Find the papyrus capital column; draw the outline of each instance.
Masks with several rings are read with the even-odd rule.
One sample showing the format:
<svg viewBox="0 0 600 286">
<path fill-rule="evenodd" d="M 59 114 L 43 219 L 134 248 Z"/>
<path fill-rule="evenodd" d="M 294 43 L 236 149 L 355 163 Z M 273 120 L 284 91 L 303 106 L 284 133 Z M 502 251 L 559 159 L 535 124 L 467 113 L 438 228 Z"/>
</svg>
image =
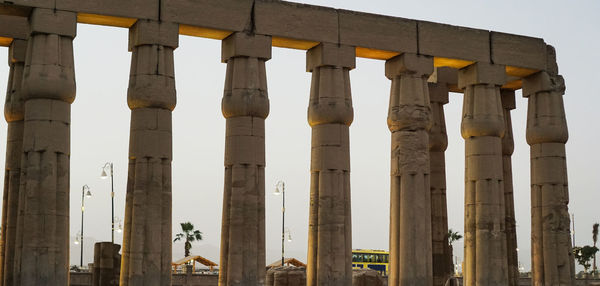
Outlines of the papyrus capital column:
<svg viewBox="0 0 600 286">
<path fill-rule="evenodd" d="M 222 41 L 222 62 L 227 63 L 227 68 L 224 92 L 222 102 L 222 114 L 226 118 L 225 165 L 221 243 L 219 285 L 264 285 L 266 276 L 265 263 L 265 131 L 265 120 L 269 113 L 269 105 L 265 62 L 271 58 L 271 36 L 253 35 L 238 31 Z"/>
<path fill-rule="evenodd" d="M 22 149 L 23 142 L 24 108 L 24 100 L 21 90 L 21 86 L 27 49 L 27 40 L 14 39 L 9 47 L 8 58 L 8 64 L 10 68 L 7 91 L 4 108 L 4 113 L 7 124 L 7 137 L 4 186 L 2 212 L 2 237 L 0 241 L 0 285 L 13 285 L 14 281 L 14 264 L 16 231 L 20 181 Z"/>
<path fill-rule="evenodd" d="M 531 158 L 531 168 L 532 256 L 532 285 L 575 285 L 574 277 L 575 273 L 573 256 L 571 251 L 570 220 L 568 210 L 569 199 L 566 160 L 565 144 L 568 139 L 568 132 L 563 101 L 563 95 L 565 91 L 564 79 L 554 71 L 542 71 L 527 77 L 523 81 L 523 96 L 528 98 L 528 108 L 526 138 L 530 146 Z"/>
<path fill-rule="evenodd" d="M 171 193 L 172 129 L 172 112 L 176 104 L 173 52 L 178 46 L 178 24 L 145 20 L 139 20 L 129 29 L 129 48 L 132 53 L 130 75 L 127 100 L 131 113 L 128 174 L 121 267 L 120 285 L 170 285 L 171 281 L 172 244 L 171 213 L 172 208 Z"/>
<path fill-rule="evenodd" d="M 517 286 L 519 281 L 518 256 L 517 247 L 516 224 L 514 204 L 512 170 L 512 162 L 511 158 L 514 151 L 514 141 L 511 116 L 511 110 L 516 109 L 515 94 L 515 90 L 502 89 L 501 92 L 501 100 L 504 113 L 505 129 L 505 133 L 502 139 L 503 176 L 504 186 L 505 219 L 507 260 L 508 270 L 508 286 Z"/>
<path fill-rule="evenodd" d="M 448 144 L 445 120 L 444 107 L 449 101 L 449 84 L 448 79 L 452 79 L 455 85 L 457 78 L 457 70 L 449 67 L 438 67 L 429 79 L 428 85 L 432 114 L 432 126 L 429 132 L 430 181 L 431 199 L 432 255 L 433 286 L 439 286 L 444 285 L 446 281 L 453 273 L 452 249 L 448 242 L 448 221 L 446 191 L 445 154 Z"/>
<path fill-rule="evenodd" d="M 22 155 L 18 214 L 15 243 L 14 280 L 12 285 L 68 285 L 69 250 L 69 198 L 70 150 L 70 116 L 71 104 L 75 98 L 75 82 L 72 41 L 76 33 L 76 13 L 34 7 L 29 18 L 31 33 L 28 44 L 21 88 L 21 95 L 24 101 Z"/>
<path fill-rule="evenodd" d="M 464 281 L 465 285 L 508 285 L 506 249 L 504 196 L 502 154 L 502 138 L 505 132 L 504 112 L 501 101 L 500 90 L 506 79 L 504 66 L 479 62 L 459 70 L 458 85 L 464 90 L 463 115 L 461 130 L 465 143 L 465 242 Z"/>
<path fill-rule="evenodd" d="M 404 285 L 429 286 L 433 284 L 432 271 L 431 195 L 430 184 L 429 137 L 428 132 L 432 125 L 433 120 L 427 80 L 433 69 L 433 57 L 411 54 L 403 54 L 386 61 L 385 74 L 392 82 L 387 123 L 391 133 L 391 185 L 390 228 L 390 269 L 388 286 Z"/>
<path fill-rule="evenodd" d="M 312 78 L 308 114 L 308 122 L 312 129 L 311 154 L 311 170 L 307 282 L 308 286 L 335 285 L 352 285 L 352 252 L 350 170 L 349 137 L 349 127 L 353 120 L 353 112 L 349 73 L 355 66 L 355 47 L 326 43 L 322 43 L 307 52 L 307 71 L 312 73 Z"/>
</svg>

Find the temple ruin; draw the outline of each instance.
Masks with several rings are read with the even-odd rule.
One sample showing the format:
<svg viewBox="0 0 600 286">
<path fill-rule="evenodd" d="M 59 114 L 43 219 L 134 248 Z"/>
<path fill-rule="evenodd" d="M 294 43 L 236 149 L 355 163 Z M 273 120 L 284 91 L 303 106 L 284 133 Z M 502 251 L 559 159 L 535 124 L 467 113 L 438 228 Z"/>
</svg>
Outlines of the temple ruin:
<svg viewBox="0 0 600 286">
<path fill-rule="evenodd" d="M 307 120 L 312 130 L 307 285 L 352 285 L 349 127 L 354 120 L 349 71 L 355 68 L 356 57 L 385 60 L 385 75 L 391 82 L 390 103 L 387 123 L 391 133 L 390 246 L 389 285 L 440 286 L 451 274 L 451 256 L 446 242 L 448 229 L 446 205 L 445 155 L 447 140 L 444 109 L 450 91 L 464 93 L 461 133 L 465 141 L 465 285 L 517 285 L 516 239 L 512 187 L 511 156 L 514 148 L 510 111 L 515 108 L 515 89 L 528 98 L 527 139 L 531 151 L 532 285 L 574 285 L 574 267 L 571 247 L 565 146 L 568 136 L 563 104 L 564 80 L 558 71 L 555 50 L 542 39 L 415 20 L 271 0 L 0 0 L 0 45 L 8 47 L 10 72 L 4 112 L 8 127 L 0 254 L 0 285 L 68 285 L 69 239 L 70 112 L 76 93 L 73 48 L 78 23 L 129 28 L 129 50 L 132 54 L 130 81 L 127 96 L 131 117 L 128 177 L 120 285 L 171 285 L 171 208 L 172 113 L 176 105 L 173 52 L 178 46 L 179 34 L 222 40 L 222 62 L 228 65 L 221 109 L 226 120 L 225 172 L 219 285 L 265 285 L 265 121 L 270 113 L 265 64 L 271 57 L 271 46 L 306 50 L 307 72 L 313 73 Z"/>
</svg>

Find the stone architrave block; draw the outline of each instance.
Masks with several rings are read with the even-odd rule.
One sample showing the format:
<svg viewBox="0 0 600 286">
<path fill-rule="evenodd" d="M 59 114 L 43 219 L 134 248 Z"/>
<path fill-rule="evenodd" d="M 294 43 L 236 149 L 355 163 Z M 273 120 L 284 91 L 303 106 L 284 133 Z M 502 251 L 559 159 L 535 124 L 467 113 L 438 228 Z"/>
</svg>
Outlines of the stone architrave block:
<svg viewBox="0 0 600 286">
<path fill-rule="evenodd" d="M 546 56 L 547 50 L 546 44 L 543 39 L 504 33 L 496 32 L 491 32 L 490 36 L 491 42 L 491 46 L 492 62 L 499 65 L 513 66 L 537 70 L 545 70 L 547 60 Z"/>
<path fill-rule="evenodd" d="M 338 34 L 338 14 L 336 10 L 332 8 L 310 5 L 270 0 L 256 0 L 254 5 L 255 33 L 277 37 L 306 40 L 309 41 L 337 43 L 339 39 Z"/>
<path fill-rule="evenodd" d="M 27 45 L 27 41 L 25 40 L 14 39 L 11 44 L 9 48 L 9 53 L 8 57 L 9 65 L 11 64 L 9 63 L 21 62 L 25 62 L 26 57 Z"/>
<path fill-rule="evenodd" d="M 0 15 L 0 37 L 12 38 L 19 39 L 26 39 L 29 37 L 30 31 L 29 25 L 28 18 L 26 17 L 7 15 Z"/>
<path fill-rule="evenodd" d="M 57 34 L 63 36 L 75 37 L 77 28 L 77 15 L 75 12 L 71 12 L 49 9 L 37 8 L 32 11 L 30 18 L 30 23 L 31 33 Z"/>
<path fill-rule="evenodd" d="M 402 18 L 392 17 L 352 11 L 344 10 L 338 10 L 339 16 L 339 30 L 340 43 L 349 46 L 358 46 L 366 48 L 398 52 L 417 53 L 417 26 L 416 21 Z"/>
<path fill-rule="evenodd" d="M 429 55 L 433 56 L 482 62 L 490 62 L 490 54 L 489 31 L 442 24 L 422 21 L 418 21 L 418 40 L 419 54 Z"/>
<path fill-rule="evenodd" d="M 179 27 L 176 23 L 152 21 L 153 20 L 139 20 L 130 28 L 129 39 L 129 49 L 131 52 L 134 47 L 142 45 L 153 45 L 155 44 L 174 48 L 174 49 L 178 47 L 179 31 Z"/>
<path fill-rule="evenodd" d="M 458 69 L 457 69 L 450 67 L 436 67 L 431 75 L 428 80 L 428 82 L 437 83 L 444 83 L 448 85 L 458 85 Z"/>
<path fill-rule="evenodd" d="M 56 0 L 0 0 L 0 3 L 14 5 L 30 7 L 36 7 L 43 8 L 54 9 L 56 4 Z"/>
<path fill-rule="evenodd" d="M 241 31 L 250 26 L 253 0 L 160 0 L 161 14 L 161 21 L 173 22 L 200 27 L 231 31 Z"/>
<path fill-rule="evenodd" d="M 271 58 L 271 54 L 272 50 L 271 45 L 271 36 L 259 35 L 249 35 L 243 32 L 238 32 L 230 35 L 222 41 L 222 62 L 226 63 L 229 58 L 238 56 L 253 57 L 267 60 Z"/>
<path fill-rule="evenodd" d="M 433 57 L 421 55 L 411 54 L 403 54 L 386 61 L 385 68 L 385 74 L 388 79 L 391 79 L 398 75 L 404 74 L 406 73 L 410 74 L 425 75 L 430 75 L 433 71 Z"/>
<path fill-rule="evenodd" d="M 322 43 L 317 46 L 307 51 L 306 66 L 307 72 L 312 72 L 315 67 L 325 66 L 343 67 L 345 68 L 354 69 L 356 65 L 356 51 L 354 47 L 329 43 Z"/>
<path fill-rule="evenodd" d="M 159 0 L 54 0 L 56 3 L 56 9 L 75 12 L 111 16 L 144 19 L 159 20 Z"/>
<path fill-rule="evenodd" d="M 506 76 L 505 67 L 501 65 L 490 64 L 488 63 L 478 62 L 459 70 L 458 83 L 459 88 L 464 88 L 469 85 L 484 84 L 503 85 L 506 81 Z"/>
<path fill-rule="evenodd" d="M 549 73 L 544 71 L 540 71 L 523 79 L 523 84 L 522 93 L 523 97 L 527 98 L 531 95 L 540 92 L 559 91 L 564 93 L 565 89 L 565 85 L 563 76 L 557 75 L 552 75 Z"/>
<path fill-rule="evenodd" d="M 552 74 L 558 74 L 559 72 L 558 65 L 556 59 L 556 51 L 554 47 L 550 45 L 547 45 L 547 56 L 546 71 Z"/>
</svg>

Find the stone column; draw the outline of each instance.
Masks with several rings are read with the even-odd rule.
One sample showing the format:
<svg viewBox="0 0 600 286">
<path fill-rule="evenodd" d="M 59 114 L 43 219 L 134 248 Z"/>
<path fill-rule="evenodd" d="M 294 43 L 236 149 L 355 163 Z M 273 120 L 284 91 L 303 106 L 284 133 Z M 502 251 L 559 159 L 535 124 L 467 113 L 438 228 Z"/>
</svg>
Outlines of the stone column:
<svg viewBox="0 0 600 286">
<path fill-rule="evenodd" d="M 432 235 L 429 145 L 428 131 L 432 123 L 432 114 L 427 79 L 433 71 L 433 58 L 414 54 L 404 54 L 386 61 L 385 74 L 392 82 L 387 123 L 391 133 L 391 190 L 390 223 L 390 259 L 388 285 L 393 286 L 401 285 L 424 286 L 431 286 L 433 282 L 432 271 Z"/>
<path fill-rule="evenodd" d="M 108 286 L 119 285 L 119 269 L 121 256 L 119 253 L 121 246 L 110 242 L 99 242 L 94 244 L 94 262 L 92 272 L 92 286 Z"/>
<path fill-rule="evenodd" d="M 21 163 L 23 140 L 24 112 L 24 100 L 21 90 L 21 86 L 27 46 L 27 41 L 23 40 L 14 39 L 9 48 L 9 68 L 10 66 L 8 85 L 4 109 L 4 113 L 7 124 L 7 137 L 4 188 L 2 210 L 2 224 L 1 228 L 2 236 L 0 242 L 0 285 L 14 285 L 14 266 L 15 244 L 21 168 Z"/>
<path fill-rule="evenodd" d="M 443 106 L 449 102 L 448 96 L 449 90 L 446 82 L 428 82 L 431 107 L 432 112 L 433 124 L 429 132 L 430 181 L 431 199 L 432 266 L 433 266 L 433 285 L 438 286 L 443 286 L 447 279 L 453 274 L 452 253 L 448 240 L 448 223 L 446 189 L 445 154 L 448 144 L 448 140 L 446 130 L 444 110 Z M 443 72 L 452 73 L 456 79 L 457 74 L 455 69 L 445 68 L 436 68 L 438 74 Z"/>
<path fill-rule="evenodd" d="M 566 161 L 565 145 L 568 139 L 568 133 L 562 96 L 565 90 L 564 79 L 556 72 L 541 71 L 524 79 L 523 84 L 523 95 L 528 98 L 528 112 L 526 136 L 527 142 L 530 146 L 531 158 L 531 168 L 532 254 L 532 285 L 540 286 L 545 285 L 575 285 L 574 276 L 574 258 L 571 251 L 570 224 L 568 209 L 569 200 Z"/>
<path fill-rule="evenodd" d="M 514 150 L 514 141 L 510 111 L 516 108 L 515 99 L 515 92 L 512 90 L 501 90 L 501 99 L 504 112 L 505 132 L 502 142 L 503 173 L 504 189 L 505 215 L 506 239 L 508 274 L 508 286 L 518 286 L 519 277 L 517 243 L 515 214 L 513 192 L 512 165 L 511 157 Z"/>
<path fill-rule="evenodd" d="M 222 41 L 222 61 L 227 63 L 227 69 L 224 95 L 222 101 L 222 112 L 226 120 L 225 159 L 225 175 L 222 222 L 219 285 L 264 285 L 266 272 L 265 245 L 265 121 L 269 111 L 265 62 L 271 58 L 271 36 L 251 35 L 239 32 L 231 35 Z"/>
<path fill-rule="evenodd" d="M 500 94 L 500 87 L 505 81 L 505 67 L 486 63 L 476 63 L 459 70 L 459 87 L 464 90 L 463 117 L 461 128 L 462 135 L 465 140 L 465 235 L 464 282 L 467 286 L 476 285 L 508 285 L 505 226 L 503 173 L 502 162 L 502 137 L 505 131 L 503 112 Z"/>
<path fill-rule="evenodd" d="M 301 267 L 289 266 L 279 266 L 279 267 L 268 269 L 266 276 L 266 286 L 306 286 L 306 272 L 305 268 Z"/>
<path fill-rule="evenodd" d="M 311 156 L 311 170 L 307 277 L 307 286 L 336 285 L 351 285 L 352 281 L 351 259 L 352 253 L 350 172 L 349 127 L 353 120 L 353 113 L 349 71 L 355 67 L 355 47 L 326 43 L 322 43 L 307 52 L 307 71 L 312 73 L 312 79 L 308 115 L 308 122 L 312 129 Z"/>
<path fill-rule="evenodd" d="M 69 247 L 69 205 L 70 109 L 75 97 L 75 85 L 72 42 L 76 34 L 76 13 L 34 8 L 30 16 L 31 35 L 28 44 L 21 88 L 24 105 L 24 114 L 20 185 L 18 203 L 13 276 L 13 285 L 68 285 Z"/>
<path fill-rule="evenodd" d="M 172 128 L 172 112 L 176 104 L 173 52 L 178 46 L 178 25 L 173 23 L 138 20 L 129 30 L 129 49 L 132 53 L 131 69 L 127 100 L 131 112 L 128 179 L 127 186 L 120 285 L 170 285 L 171 281 L 172 243 L 171 214 L 172 203 L 171 194 Z"/>
</svg>

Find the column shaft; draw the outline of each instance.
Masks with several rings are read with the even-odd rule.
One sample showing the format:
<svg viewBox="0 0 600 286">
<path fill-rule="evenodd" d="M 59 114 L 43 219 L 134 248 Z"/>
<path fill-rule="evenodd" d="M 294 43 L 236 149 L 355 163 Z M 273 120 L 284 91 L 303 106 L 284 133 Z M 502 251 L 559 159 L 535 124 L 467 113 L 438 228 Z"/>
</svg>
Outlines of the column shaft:
<svg viewBox="0 0 600 286">
<path fill-rule="evenodd" d="M 30 17 L 31 35 L 28 43 L 22 88 L 24 102 L 24 118 L 18 214 L 16 230 L 14 264 L 14 285 L 67 285 L 69 280 L 68 276 L 69 256 L 69 204 L 70 146 L 70 109 L 75 97 L 75 85 L 72 42 L 76 32 L 76 13 L 34 8 Z"/>
<path fill-rule="evenodd" d="M 223 40 L 222 46 L 223 62 L 227 63 L 225 89 L 222 101 L 222 111 L 226 121 L 225 158 L 225 176 L 223 200 L 219 285 L 264 285 L 266 276 L 265 261 L 265 121 L 269 112 L 269 105 L 265 63 L 271 56 L 271 37 L 256 35 L 251 36 L 244 33 L 236 33 Z"/>
<path fill-rule="evenodd" d="M 501 90 L 501 99 L 504 112 L 505 130 L 505 134 L 502 140 L 503 174 L 504 188 L 505 217 L 507 261 L 508 269 L 508 286 L 517 286 L 519 278 L 516 226 L 513 191 L 512 166 L 511 158 L 514 150 L 514 141 L 511 116 L 511 110 L 515 108 L 515 92 L 512 90 Z"/>
<path fill-rule="evenodd" d="M 24 111 L 24 100 L 21 90 L 21 86 L 27 45 L 27 41 L 14 39 L 9 48 L 9 62 L 10 70 L 4 112 L 7 123 L 7 137 L 4 188 L 2 214 L 2 237 L 0 243 L 0 285 L 14 285 L 14 261 L 17 217 L 21 169 L 21 162 L 23 141 Z"/>
<path fill-rule="evenodd" d="M 388 286 L 402 285 L 429 286 L 433 283 L 432 266 L 431 190 L 430 185 L 429 137 L 428 132 L 432 123 L 432 115 L 427 80 L 433 69 L 433 58 L 411 54 L 404 54 L 386 61 L 386 75 L 392 82 L 388 118 L 388 126 L 391 132 L 391 190 L 390 223 L 390 269 Z"/>
<path fill-rule="evenodd" d="M 323 43 L 307 52 L 307 71 L 312 72 L 312 80 L 308 113 L 308 121 L 312 129 L 310 202 L 309 219 L 309 242 L 308 247 L 307 286 L 333 285 L 352 285 L 352 253 L 350 170 L 349 137 L 349 127 L 353 120 L 353 113 L 349 72 L 355 65 L 355 51 L 354 47 Z"/>
<path fill-rule="evenodd" d="M 444 286 L 447 279 L 453 274 L 452 251 L 448 242 L 448 221 L 446 191 L 445 157 L 445 153 L 448 143 L 445 121 L 444 109 L 443 105 L 448 103 L 448 86 L 444 83 L 428 83 L 433 122 L 432 127 L 429 132 L 430 181 L 431 199 L 431 213 L 432 247 L 433 285 L 438 286 Z"/>
<path fill-rule="evenodd" d="M 178 45 L 178 24 L 139 20 L 130 29 L 130 49 L 132 53 L 131 71 L 127 98 L 131 113 L 129 152 L 129 165 L 127 186 L 120 285 L 171 285 L 172 242 L 171 215 L 172 200 L 171 195 L 172 129 L 172 112 L 176 104 L 173 52 Z"/>
<path fill-rule="evenodd" d="M 568 133 L 562 96 L 565 89 L 563 77 L 554 73 L 541 71 L 524 79 L 523 95 L 529 99 L 526 138 L 531 150 L 531 169 L 532 259 L 533 285 L 575 285 L 574 277 L 575 273 L 573 256 L 571 250 L 570 223 L 568 208 L 569 201 L 565 146 L 568 139 Z"/>
<path fill-rule="evenodd" d="M 465 240 L 464 281 L 465 285 L 508 285 L 505 226 L 503 173 L 502 162 L 502 138 L 505 128 L 500 93 L 500 86 L 505 82 L 505 70 L 503 66 L 497 66 L 484 63 L 477 63 L 459 70 L 459 86 L 464 89 L 463 118 L 461 126 L 461 132 L 465 142 Z"/>
</svg>

